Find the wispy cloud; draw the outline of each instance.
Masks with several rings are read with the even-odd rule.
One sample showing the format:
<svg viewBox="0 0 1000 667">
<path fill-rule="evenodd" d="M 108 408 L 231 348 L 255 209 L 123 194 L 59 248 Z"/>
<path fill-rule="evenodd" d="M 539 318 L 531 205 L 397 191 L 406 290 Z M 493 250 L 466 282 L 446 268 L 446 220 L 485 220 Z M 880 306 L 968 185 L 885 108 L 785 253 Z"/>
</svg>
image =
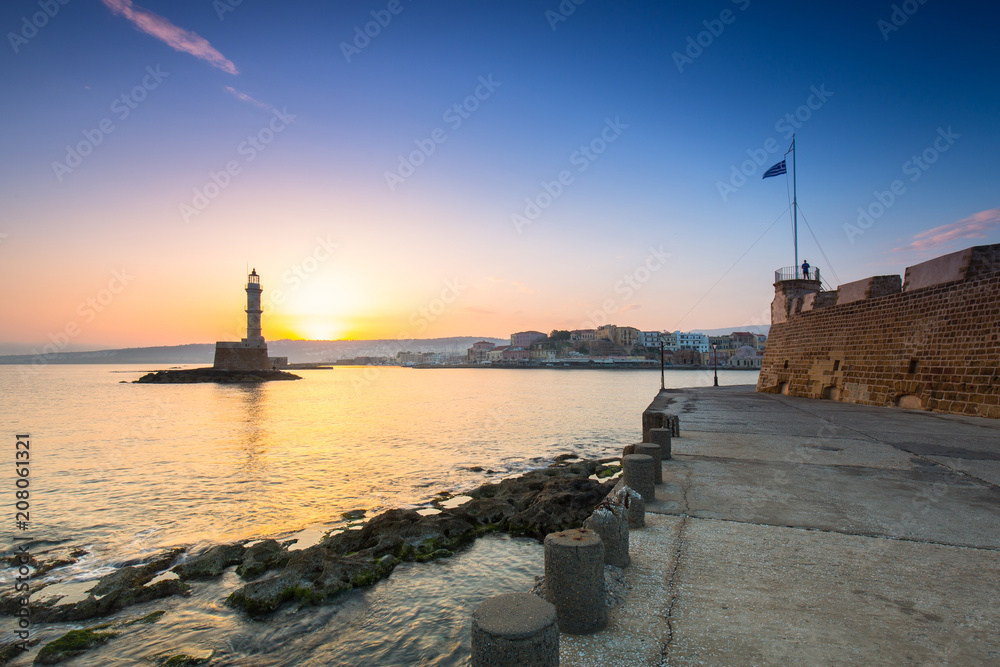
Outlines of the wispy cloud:
<svg viewBox="0 0 1000 667">
<path fill-rule="evenodd" d="M 232 61 L 228 60 L 205 39 L 196 33 L 177 26 L 167 19 L 143 8 L 134 5 L 132 0 L 101 0 L 111 11 L 129 20 L 137 29 L 162 41 L 176 50 L 189 54 L 206 61 L 218 68 L 231 74 L 238 74 L 238 70 Z"/>
<path fill-rule="evenodd" d="M 623 313 L 632 311 L 641 308 L 641 304 L 636 303 L 632 303 L 625 306 L 618 311 L 619 313 Z"/>
<path fill-rule="evenodd" d="M 230 86 L 226 86 L 225 90 L 240 100 L 255 106 L 261 109 L 269 111 L 274 111 L 274 107 L 268 104 L 259 101 L 247 94 L 237 90 Z"/>
<path fill-rule="evenodd" d="M 890 252 L 924 251 L 938 248 L 955 240 L 962 239 L 985 238 L 990 230 L 1000 226 L 1000 207 L 980 212 L 956 222 L 941 226 L 916 234 L 908 245 L 895 248 Z"/>
</svg>

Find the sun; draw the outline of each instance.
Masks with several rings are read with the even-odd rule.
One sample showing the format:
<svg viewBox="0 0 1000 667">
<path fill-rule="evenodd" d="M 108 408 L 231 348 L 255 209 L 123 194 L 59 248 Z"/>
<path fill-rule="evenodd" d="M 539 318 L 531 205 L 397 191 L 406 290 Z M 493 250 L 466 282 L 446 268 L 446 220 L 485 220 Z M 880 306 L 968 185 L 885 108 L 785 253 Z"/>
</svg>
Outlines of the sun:
<svg viewBox="0 0 1000 667">
<path fill-rule="evenodd" d="M 324 318 L 295 318 L 300 321 L 290 323 L 290 328 L 298 334 L 302 338 L 308 340 L 337 340 L 343 338 L 346 329 L 343 325 L 333 320 Z"/>
</svg>

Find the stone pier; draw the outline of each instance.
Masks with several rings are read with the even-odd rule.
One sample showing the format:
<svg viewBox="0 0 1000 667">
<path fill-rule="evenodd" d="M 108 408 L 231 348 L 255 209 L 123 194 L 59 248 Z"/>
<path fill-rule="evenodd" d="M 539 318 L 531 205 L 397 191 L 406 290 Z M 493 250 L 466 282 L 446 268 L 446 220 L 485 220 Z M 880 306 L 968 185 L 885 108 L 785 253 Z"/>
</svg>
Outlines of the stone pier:
<svg viewBox="0 0 1000 667">
<path fill-rule="evenodd" d="M 560 642 L 561 665 L 636 664 L 668 665 L 909 664 L 1000 664 L 1000 488 L 1000 421 L 757 393 L 752 386 L 660 391 L 650 410 L 680 415 L 684 431 L 672 440 L 672 458 L 663 464 L 663 481 L 646 507 L 646 528 L 630 533 L 631 564 L 624 572 L 630 589 L 623 605 L 610 610 L 607 629 L 588 636 L 562 635 Z"/>
</svg>

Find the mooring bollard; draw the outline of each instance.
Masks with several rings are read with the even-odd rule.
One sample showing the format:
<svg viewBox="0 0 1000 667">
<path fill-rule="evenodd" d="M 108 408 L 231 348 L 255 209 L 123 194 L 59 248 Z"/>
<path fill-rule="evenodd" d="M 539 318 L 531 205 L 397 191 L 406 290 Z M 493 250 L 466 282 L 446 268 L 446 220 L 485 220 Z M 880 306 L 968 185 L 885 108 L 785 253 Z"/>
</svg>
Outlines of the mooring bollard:
<svg viewBox="0 0 1000 667">
<path fill-rule="evenodd" d="M 671 458 L 672 428 L 655 428 L 650 430 L 650 442 L 659 445 L 661 449 L 661 460 L 668 460 Z"/>
<path fill-rule="evenodd" d="M 649 430 L 653 428 L 665 426 L 663 419 L 664 416 L 662 412 L 647 409 L 642 415 L 642 439 L 646 441 L 649 434 Z"/>
<path fill-rule="evenodd" d="M 628 520 L 628 525 L 630 529 L 640 528 L 645 526 L 645 504 L 640 494 L 627 485 L 622 485 L 617 492 L 616 501 L 624 506 L 627 512 Z"/>
<path fill-rule="evenodd" d="M 476 667 L 517 667 L 523 665 L 542 667 L 557 667 L 559 663 L 559 629 L 556 622 L 556 608 L 550 603 L 531 593 L 508 593 L 491 598 L 482 603 L 473 613 L 471 641 L 471 666 Z"/>
<path fill-rule="evenodd" d="M 668 416 L 673 437 L 680 437 L 680 432 L 679 415 L 670 415 Z"/>
<path fill-rule="evenodd" d="M 640 443 L 636 445 L 635 454 L 644 454 L 650 456 L 654 459 L 653 474 L 654 472 L 654 484 L 660 484 L 663 482 L 662 475 L 662 466 L 661 449 L 659 445 L 651 443 Z"/>
<path fill-rule="evenodd" d="M 652 502 L 655 497 L 655 473 L 654 469 L 655 463 L 653 457 L 646 454 L 632 454 L 622 457 L 624 483 L 638 492 L 645 502 Z"/>
<path fill-rule="evenodd" d="M 629 545 L 629 526 L 627 509 L 621 504 L 615 502 L 601 504 L 584 522 L 583 527 L 593 531 L 598 534 L 604 547 L 604 563 L 625 569 L 630 564 Z"/>
<path fill-rule="evenodd" d="M 587 529 L 573 529 L 549 534 L 544 539 L 545 582 L 546 598 L 555 606 L 558 626 L 561 631 L 573 634 L 587 634 L 603 629 L 607 622 L 604 575 L 604 548 L 598 533 Z"/>
</svg>

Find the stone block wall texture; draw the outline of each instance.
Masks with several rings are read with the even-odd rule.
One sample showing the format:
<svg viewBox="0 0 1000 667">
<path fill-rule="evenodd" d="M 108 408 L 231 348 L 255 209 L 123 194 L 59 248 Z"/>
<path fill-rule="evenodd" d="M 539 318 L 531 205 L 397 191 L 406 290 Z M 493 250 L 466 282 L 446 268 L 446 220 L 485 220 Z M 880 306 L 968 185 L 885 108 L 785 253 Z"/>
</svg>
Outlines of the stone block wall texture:
<svg viewBox="0 0 1000 667">
<path fill-rule="evenodd" d="M 249 347 L 239 343 L 225 343 L 219 342 L 216 347 L 213 368 L 224 370 L 267 370 L 271 368 L 268 358 L 266 347 L 253 346 Z"/>
<path fill-rule="evenodd" d="M 758 391 L 871 405 L 904 407 L 994 418 L 1000 418 L 1000 244 L 972 248 L 907 269 L 908 284 L 898 293 L 898 281 L 879 276 L 864 299 L 787 314 L 785 321 L 772 324 L 758 384 Z M 935 273 L 948 282 L 931 284 Z"/>
</svg>

